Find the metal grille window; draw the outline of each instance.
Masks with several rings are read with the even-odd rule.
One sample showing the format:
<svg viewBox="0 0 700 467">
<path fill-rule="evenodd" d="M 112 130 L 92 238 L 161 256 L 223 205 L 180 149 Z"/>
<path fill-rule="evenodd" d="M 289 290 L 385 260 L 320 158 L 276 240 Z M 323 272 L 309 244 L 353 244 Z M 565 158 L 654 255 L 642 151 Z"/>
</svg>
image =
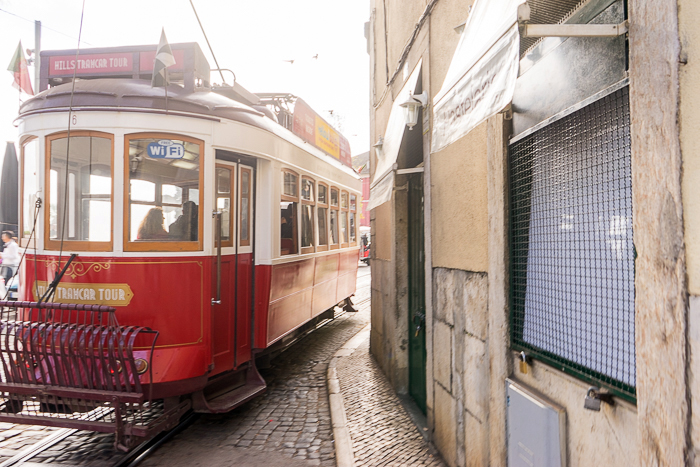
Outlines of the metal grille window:
<svg viewBox="0 0 700 467">
<path fill-rule="evenodd" d="M 587 380 L 603 384 L 627 399 L 635 398 L 634 290 L 634 250 L 632 232 L 632 198 L 628 87 L 625 87 L 510 145 L 512 278 L 512 343 L 514 347 Z"/>
</svg>

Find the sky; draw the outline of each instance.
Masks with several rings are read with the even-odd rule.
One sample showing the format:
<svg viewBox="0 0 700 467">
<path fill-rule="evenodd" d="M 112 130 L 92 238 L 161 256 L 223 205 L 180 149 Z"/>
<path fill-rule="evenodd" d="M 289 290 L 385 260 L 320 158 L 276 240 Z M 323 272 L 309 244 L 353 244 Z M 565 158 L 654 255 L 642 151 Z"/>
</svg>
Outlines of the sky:
<svg viewBox="0 0 700 467">
<path fill-rule="evenodd" d="M 253 92 L 288 92 L 300 97 L 349 139 L 353 156 L 369 150 L 369 62 L 364 35 L 364 23 L 369 20 L 369 0 L 193 0 L 220 66 L 234 71 L 239 84 Z M 198 42 L 213 69 L 215 64 L 188 0 L 122 0 L 115 2 L 100 0 L 86 0 L 80 48 L 157 44 L 163 27 L 170 43 Z M 13 77 L 6 69 L 20 40 L 24 49 L 34 48 L 34 19 L 42 22 L 41 50 L 73 49 L 77 46 L 83 0 L 0 0 L 0 120 L 0 159 L 5 150 L 5 141 L 17 142 L 18 132 L 12 121 L 17 117 L 20 95 L 12 85 Z M 220 82 L 220 76 L 212 74 L 212 82 Z M 30 66 L 30 75 L 34 78 L 34 68 Z"/>
</svg>

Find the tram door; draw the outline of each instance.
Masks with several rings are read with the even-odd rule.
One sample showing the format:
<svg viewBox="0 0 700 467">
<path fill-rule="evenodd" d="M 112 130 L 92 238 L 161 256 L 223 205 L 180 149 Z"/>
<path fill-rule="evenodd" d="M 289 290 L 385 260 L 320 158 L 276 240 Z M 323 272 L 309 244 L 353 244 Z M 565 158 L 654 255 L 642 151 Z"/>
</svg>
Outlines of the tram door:
<svg viewBox="0 0 700 467">
<path fill-rule="evenodd" d="M 222 248 L 221 271 L 221 304 L 212 304 L 212 335 L 214 374 L 235 368 L 249 360 L 251 356 L 251 331 L 253 259 L 253 225 L 252 218 L 253 196 L 253 168 L 246 165 L 217 160 L 215 183 L 215 209 L 221 213 L 220 239 Z M 216 288 L 217 269 L 214 259 L 213 283 Z"/>
</svg>

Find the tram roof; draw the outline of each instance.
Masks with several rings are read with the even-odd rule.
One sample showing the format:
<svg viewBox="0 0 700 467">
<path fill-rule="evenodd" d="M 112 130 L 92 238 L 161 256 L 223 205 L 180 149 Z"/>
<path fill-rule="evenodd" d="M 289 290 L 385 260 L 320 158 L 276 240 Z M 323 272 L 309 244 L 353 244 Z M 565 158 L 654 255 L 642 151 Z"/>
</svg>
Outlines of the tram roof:
<svg viewBox="0 0 700 467">
<path fill-rule="evenodd" d="M 23 103 L 19 112 L 20 117 L 35 113 L 66 110 L 72 105 L 73 110 L 99 110 L 142 109 L 166 111 L 166 100 L 165 89 L 161 87 L 151 87 L 151 82 L 147 80 L 123 79 L 92 79 L 88 80 L 76 80 L 74 91 L 72 82 L 50 88 Z M 177 85 L 169 85 L 167 91 L 167 110 L 175 113 L 182 112 L 232 120 L 270 130 L 272 125 L 278 125 L 265 117 L 264 113 L 246 105 L 210 91 L 189 92 Z"/>
<path fill-rule="evenodd" d="M 138 111 L 164 113 L 166 109 L 165 89 L 161 87 L 152 87 L 150 80 L 105 78 L 101 79 L 76 80 L 74 90 L 72 82 L 49 88 L 21 104 L 19 118 L 39 113 L 67 111 L 71 106 L 74 111 Z M 215 92 L 204 90 L 190 92 L 179 86 L 170 84 L 167 89 L 167 110 L 170 114 L 231 120 L 262 129 L 286 139 L 299 137 L 270 118 L 266 117 L 267 108 L 263 107 L 260 111 Z M 322 159 L 338 168 L 359 178 L 353 170 L 319 150 L 314 150 Z"/>
</svg>

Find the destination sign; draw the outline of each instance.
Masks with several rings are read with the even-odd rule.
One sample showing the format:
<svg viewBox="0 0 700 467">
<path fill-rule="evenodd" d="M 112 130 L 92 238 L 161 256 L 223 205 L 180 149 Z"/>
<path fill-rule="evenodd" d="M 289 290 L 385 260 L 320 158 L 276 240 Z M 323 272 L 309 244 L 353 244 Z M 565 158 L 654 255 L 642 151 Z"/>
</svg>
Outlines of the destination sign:
<svg viewBox="0 0 700 467">
<path fill-rule="evenodd" d="M 128 284 L 75 283 L 62 283 L 57 286 L 52 302 L 61 303 L 93 305 L 122 306 L 128 306 L 134 295 Z M 44 281 L 38 281 L 35 285 L 33 290 L 35 301 L 47 291 L 48 282 Z"/>
<path fill-rule="evenodd" d="M 185 154 L 184 144 L 178 143 L 171 140 L 161 140 L 159 141 L 150 143 L 147 147 L 147 153 L 150 158 L 159 159 L 182 159 Z"/>
<path fill-rule="evenodd" d="M 49 64 L 49 76 L 55 76 L 72 74 L 77 67 L 76 74 L 101 73 L 109 73 L 120 72 L 131 73 L 133 68 L 133 53 L 111 53 L 109 54 L 97 54 L 79 55 L 76 60 L 76 55 L 54 56 L 50 57 Z"/>
</svg>

